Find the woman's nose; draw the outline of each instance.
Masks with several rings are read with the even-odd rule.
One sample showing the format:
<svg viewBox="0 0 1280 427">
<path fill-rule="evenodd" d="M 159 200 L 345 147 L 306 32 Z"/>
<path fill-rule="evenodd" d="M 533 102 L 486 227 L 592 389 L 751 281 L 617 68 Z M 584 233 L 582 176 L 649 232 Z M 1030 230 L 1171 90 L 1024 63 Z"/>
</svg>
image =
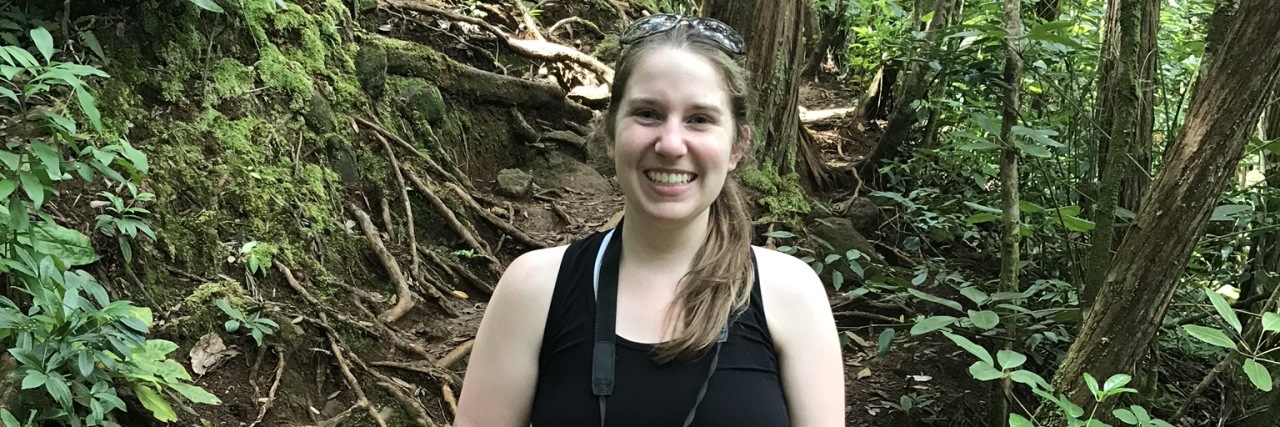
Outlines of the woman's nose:
<svg viewBox="0 0 1280 427">
<path fill-rule="evenodd" d="M 655 151 L 662 156 L 673 157 L 683 156 L 687 152 L 687 148 L 685 138 L 685 130 L 682 123 L 678 120 L 668 120 L 663 126 L 659 139 L 655 145 Z"/>
</svg>

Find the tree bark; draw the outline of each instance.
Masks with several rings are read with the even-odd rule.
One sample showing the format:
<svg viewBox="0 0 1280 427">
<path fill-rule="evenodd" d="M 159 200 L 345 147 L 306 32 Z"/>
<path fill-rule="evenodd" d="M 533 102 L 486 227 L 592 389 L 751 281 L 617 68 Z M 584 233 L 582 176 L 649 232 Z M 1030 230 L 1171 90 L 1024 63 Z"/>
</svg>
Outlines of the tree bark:
<svg viewBox="0 0 1280 427">
<path fill-rule="evenodd" d="M 720 20 L 737 30 L 747 42 L 746 67 L 756 92 L 754 106 L 748 115 L 753 133 L 753 150 L 761 164 L 775 168 L 781 176 L 798 173 L 809 188 L 827 188 L 833 181 L 831 174 L 816 154 L 818 150 L 802 138 L 798 107 L 799 95 L 799 66 L 804 65 L 806 24 L 811 2 L 797 0 L 702 0 L 702 15 Z"/>
<path fill-rule="evenodd" d="M 1157 331 L 1191 253 L 1246 147 L 1248 136 L 1254 131 L 1267 95 L 1280 72 L 1280 31 L 1280 16 L 1270 0 L 1240 0 L 1238 13 L 1209 29 L 1222 41 L 1213 55 L 1207 55 L 1201 77 L 1196 86 L 1187 119 L 1174 143 L 1169 147 L 1166 161 L 1143 200 L 1144 208 L 1137 214 L 1134 229 L 1124 240 L 1105 278 L 1092 314 L 1084 322 L 1054 380 L 1054 388 L 1081 407 L 1093 407 L 1092 397 L 1081 377 L 1086 372 L 1097 378 L 1107 378 L 1116 373 L 1132 372 Z M 1097 413 L 1110 414 L 1114 399 L 1099 406 Z M 1052 403 L 1041 406 L 1042 419 L 1051 419 Z"/>
<path fill-rule="evenodd" d="M 1130 173 L 1126 174 L 1120 190 L 1119 206 L 1136 213 L 1141 207 L 1141 199 L 1150 184 L 1151 153 L 1153 144 L 1155 93 L 1158 64 L 1158 46 L 1157 41 L 1161 0 L 1141 0 L 1139 17 L 1138 46 L 1138 91 L 1140 95 L 1138 100 L 1136 132 L 1129 147 Z"/>
<path fill-rule="evenodd" d="M 874 180 L 882 160 L 893 158 L 901 154 L 901 146 L 912 136 L 912 130 L 918 122 L 916 111 L 909 109 L 914 102 L 927 96 L 930 80 L 937 74 L 933 70 L 916 63 L 904 69 L 901 96 L 896 97 L 894 108 L 880 142 L 859 167 L 859 175 L 864 180 Z M 948 25 L 951 14 L 959 8 L 964 0 L 938 0 L 935 4 L 934 13 L 925 31 L 925 40 L 922 54 L 926 56 L 939 47 L 941 43 L 938 39 L 938 33 Z"/>
<path fill-rule="evenodd" d="M 1021 85 L 1021 48 L 1019 40 L 1022 33 L 1021 8 L 1019 0 L 1004 0 L 1004 28 L 1008 34 L 1003 74 L 1007 87 L 1002 109 L 1000 169 L 1002 209 L 1001 261 L 999 292 L 1018 293 L 1020 223 L 1019 164 L 1020 151 L 1015 143 L 1015 136 L 1012 129 L 1018 122 Z M 1012 394 L 1012 384 L 1008 377 L 998 381 L 991 411 L 991 425 L 1007 425 L 1009 414 L 1009 401 Z M 1019 342 L 1016 322 L 1006 322 L 1004 349 L 1013 350 L 1013 342 Z"/>
<path fill-rule="evenodd" d="M 1138 112 L 1138 77 L 1137 70 L 1139 51 L 1138 45 L 1140 0 L 1108 0 L 1105 25 L 1105 36 L 1100 57 L 1098 91 L 1099 107 L 1095 118 L 1103 133 L 1098 140 L 1099 166 L 1102 173 L 1092 218 L 1096 225 L 1091 234 L 1089 251 L 1086 255 L 1084 288 L 1081 294 L 1081 307 L 1087 311 L 1094 300 L 1112 257 L 1115 213 L 1122 185 L 1132 165 L 1128 158 L 1129 147 L 1135 140 Z"/>
</svg>

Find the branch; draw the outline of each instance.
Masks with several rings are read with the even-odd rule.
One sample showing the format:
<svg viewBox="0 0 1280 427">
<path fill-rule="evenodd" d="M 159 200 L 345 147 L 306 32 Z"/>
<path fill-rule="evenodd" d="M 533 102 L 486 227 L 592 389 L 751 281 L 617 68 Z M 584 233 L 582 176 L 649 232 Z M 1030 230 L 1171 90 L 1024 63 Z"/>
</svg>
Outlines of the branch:
<svg viewBox="0 0 1280 427">
<path fill-rule="evenodd" d="M 482 207 L 461 188 L 451 183 L 445 183 L 444 185 L 458 195 L 461 200 L 489 222 L 525 245 L 534 248 L 544 248 L 548 246 L 526 234 Z"/>
<path fill-rule="evenodd" d="M 486 256 L 490 255 L 488 248 L 484 245 L 473 235 L 461 223 L 454 214 L 430 188 L 410 170 L 405 170 L 406 174 L 409 179 L 428 199 L 442 217 L 459 236 L 470 246 L 479 253 Z"/>
<path fill-rule="evenodd" d="M 597 25 L 580 17 L 575 16 L 566 18 L 556 22 L 548 29 L 547 34 L 552 36 L 558 28 L 569 23 L 579 23 L 584 25 L 593 30 L 598 34 L 603 36 L 604 34 Z"/>
<path fill-rule="evenodd" d="M 322 312 L 320 321 L 311 320 L 316 324 L 325 329 L 328 334 L 331 351 L 338 363 L 341 372 L 348 385 L 355 393 L 357 397 L 357 401 L 356 405 L 365 408 L 378 425 L 380 427 L 387 427 L 385 420 L 380 416 L 378 412 L 367 398 L 357 379 L 351 372 L 350 367 L 344 356 L 339 344 L 338 334 L 329 326 L 325 320 L 325 316 Z"/>
</svg>

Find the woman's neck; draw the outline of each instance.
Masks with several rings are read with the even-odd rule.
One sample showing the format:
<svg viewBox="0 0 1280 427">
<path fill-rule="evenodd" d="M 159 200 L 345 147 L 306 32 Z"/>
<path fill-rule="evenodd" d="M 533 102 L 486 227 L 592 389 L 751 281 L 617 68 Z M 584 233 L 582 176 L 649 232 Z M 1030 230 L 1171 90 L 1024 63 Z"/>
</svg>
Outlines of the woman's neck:
<svg viewBox="0 0 1280 427">
<path fill-rule="evenodd" d="M 637 267 L 667 269 L 688 269 L 695 255 L 705 242 L 709 227 L 709 210 L 692 220 L 684 222 L 664 221 L 654 221 L 642 215 L 626 215 L 622 231 L 624 262 Z M 686 271 L 680 271 L 681 276 Z"/>
</svg>

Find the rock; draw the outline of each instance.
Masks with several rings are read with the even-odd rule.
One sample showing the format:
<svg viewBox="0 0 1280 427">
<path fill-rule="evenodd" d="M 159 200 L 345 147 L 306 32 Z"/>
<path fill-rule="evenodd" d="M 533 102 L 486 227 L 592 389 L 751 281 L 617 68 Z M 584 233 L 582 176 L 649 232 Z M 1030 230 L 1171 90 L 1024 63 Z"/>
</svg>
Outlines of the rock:
<svg viewBox="0 0 1280 427">
<path fill-rule="evenodd" d="M 544 188 L 556 188 L 567 187 L 586 194 L 610 194 L 615 190 L 609 179 L 604 177 L 600 172 L 588 165 L 560 151 L 550 151 L 531 161 L 531 169 L 535 183 Z"/>
<path fill-rule="evenodd" d="M 387 78 L 387 52 L 383 46 L 371 43 L 360 46 L 355 59 L 357 78 L 363 89 L 374 99 L 380 99 L 385 90 Z"/>
<path fill-rule="evenodd" d="M 860 281 L 848 266 L 848 261 L 843 258 L 850 249 L 855 249 L 871 257 L 874 263 L 884 264 L 884 261 L 875 250 L 873 245 L 857 230 L 849 219 L 836 217 L 829 217 L 816 220 L 815 225 L 811 230 L 814 236 L 823 240 L 830 244 L 834 249 L 831 253 L 842 256 L 840 260 L 832 263 L 828 268 L 833 268 L 841 272 L 845 279 L 844 289 Z M 819 248 L 816 258 L 821 259 L 825 258 L 829 249 L 825 248 Z M 823 273 L 821 278 L 826 285 L 831 286 L 831 275 Z M 867 267 L 868 263 L 865 259 L 859 259 L 860 265 Z"/>
<path fill-rule="evenodd" d="M 405 107 L 420 114 L 431 124 L 439 124 L 444 117 L 445 113 L 445 104 L 441 93 L 435 85 L 414 83 L 406 86 L 399 95 Z"/>
<path fill-rule="evenodd" d="M 334 114 L 330 102 L 318 91 L 313 91 L 308 110 L 303 115 L 306 125 L 314 131 L 321 134 L 327 133 L 332 131 L 334 127 Z"/>
<path fill-rule="evenodd" d="M 858 197 L 853 199 L 844 214 L 844 218 L 849 220 L 854 229 L 863 234 L 873 234 L 877 232 L 882 221 L 881 213 L 878 206 L 870 198 L 864 197 Z"/>
<path fill-rule="evenodd" d="M 532 188 L 533 178 L 530 174 L 518 169 L 502 169 L 497 176 L 497 193 L 507 196 L 518 198 L 526 198 L 531 194 Z"/>
</svg>

